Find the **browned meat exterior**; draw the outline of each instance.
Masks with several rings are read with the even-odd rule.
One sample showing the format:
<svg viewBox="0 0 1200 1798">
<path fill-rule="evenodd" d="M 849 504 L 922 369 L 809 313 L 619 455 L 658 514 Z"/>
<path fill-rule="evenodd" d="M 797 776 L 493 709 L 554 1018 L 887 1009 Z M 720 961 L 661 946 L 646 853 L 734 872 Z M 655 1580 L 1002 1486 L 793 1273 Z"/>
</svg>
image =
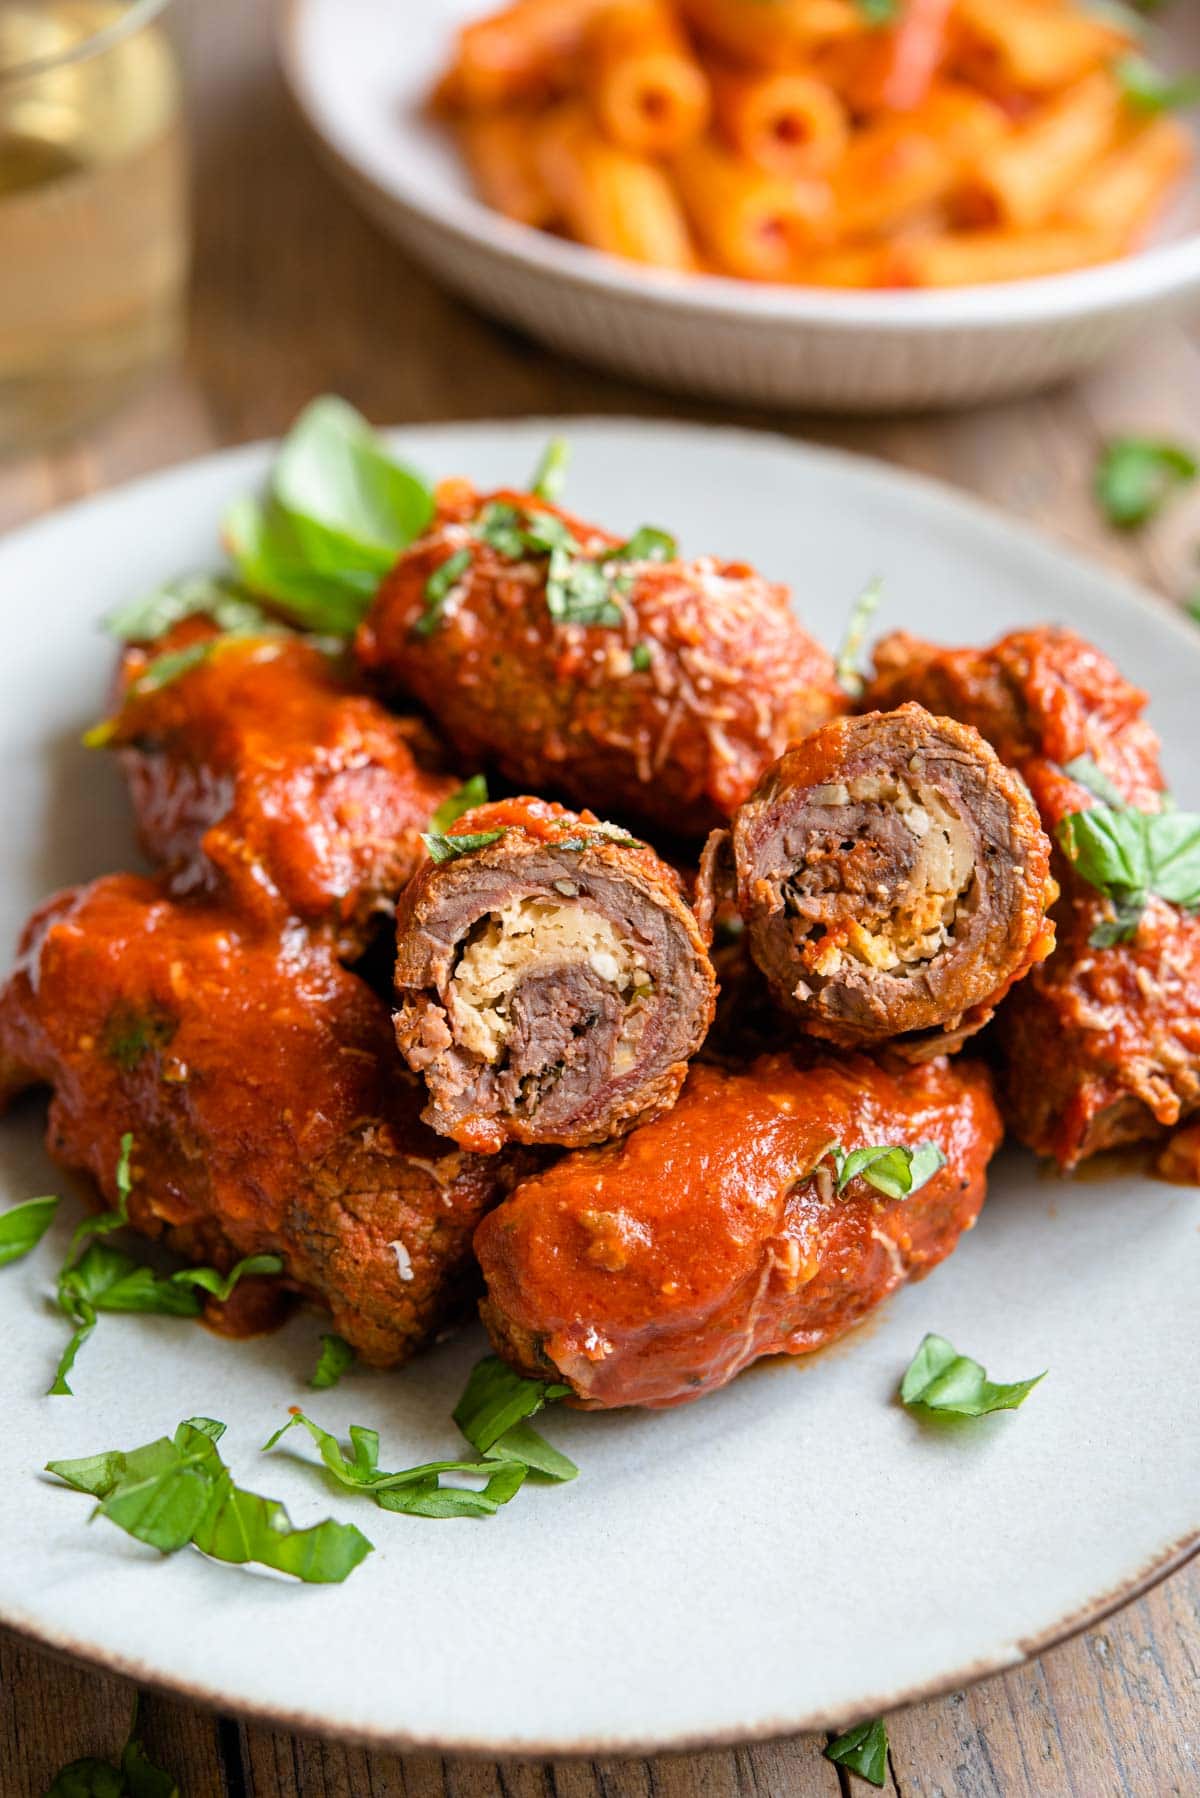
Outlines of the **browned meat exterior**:
<svg viewBox="0 0 1200 1798">
<path fill-rule="evenodd" d="M 419 871 L 401 899 L 397 920 L 397 1039 L 410 1066 L 424 1076 L 430 1095 L 425 1121 L 469 1149 L 492 1153 L 507 1141 L 578 1146 L 621 1134 L 672 1105 L 714 1015 L 716 983 L 703 938 L 674 871 L 649 848 L 592 817 L 525 797 L 478 807 L 459 818 L 446 842 L 481 836 L 494 840 Z"/>
<path fill-rule="evenodd" d="M 573 1153 L 521 1185 L 476 1231 L 476 1248 L 488 1287 L 482 1313 L 498 1352 L 524 1373 L 567 1380 L 580 1401 L 594 1407 L 674 1405 L 720 1387 L 761 1355 L 808 1353 L 838 1338 L 907 1280 L 921 1278 L 951 1251 L 984 1202 L 986 1167 L 1002 1136 L 985 1069 L 964 1061 L 933 1061 L 897 1074 L 858 1057 L 804 1067 L 785 1055 L 770 1055 L 737 1072 L 697 1063 L 674 1110 L 615 1145 Z M 838 1195 L 827 1156 L 830 1146 L 921 1145 L 936 1142 L 948 1158 L 938 1173 L 903 1200 L 887 1199 L 858 1176 Z"/>
<path fill-rule="evenodd" d="M 1002 1106 L 1011 1129 L 1030 1147 L 1068 1167 L 1107 1147 L 1163 1137 L 1200 1108 L 1200 920 L 1151 897 L 1132 942 L 1098 946 L 1089 939 L 1114 918 L 1110 901 L 1078 877 L 1066 855 L 1056 847 L 1053 866 L 1063 890 L 1055 915 L 1059 948 L 1008 999 L 997 1019 Z M 1096 796 L 1063 770 L 1079 757 L 1089 757 L 1129 805 L 1151 812 L 1161 808 L 1163 785 L 1157 737 L 1142 716 L 1146 700 L 1099 650 L 1067 630 L 1036 629 L 1012 634 L 986 649 L 944 649 L 900 633 L 881 642 L 869 702 L 888 705 L 909 698 L 972 723 L 1027 780 L 1050 832 L 1069 814 L 1091 809 Z M 1177 1176 L 1190 1158 L 1166 1143 L 1162 1165 Z"/>
<path fill-rule="evenodd" d="M 394 899 L 423 857 L 420 835 L 434 810 L 459 783 L 439 768 L 439 750 L 420 721 L 391 715 L 373 698 L 351 690 L 345 669 L 310 643 L 293 636 L 223 639 L 207 621 L 191 619 L 151 646 L 129 650 L 122 669 L 125 698 L 112 740 L 120 747 L 145 851 L 164 867 L 176 894 L 219 894 L 248 918 L 274 922 L 288 914 L 332 930 L 343 954 L 358 954 L 379 914 L 390 914 Z M 138 696 L 135 680 L 157 657 L 212 642 L 213 653 L 159 689 Z"/>
<path fill-rule="evenodd" d="M 18 966 L 0 997 L 0 1103 L 33 1084 L 53 1087 L 47 1139 L 50 1154 L 66 1167 L 88 1173 L 112 1206 L 122 1133 L 134 1134 L 131 1218 L 135 1228 L 223 1271 L 249 1253 L 278 1253 L 286 1263 L 283 1281 L 328 1307 L 336 1330 L 372 1365 L 389 1366 L 408 1358 L 476 1289 L 470 1234 L 484 1210 L 506 1190 L 512 1166 L 455 1151 L 419 1122 L 420 1087 L 398 1060 L 386 1007 L 364 983 L 302 934 L 252 935 L 227 911 L 170 901 L 156 883 L 118 875 L 52 899 L 27 925 Z"/>
<path fill-rule="evenodd" d="M 679 835 L 699 835 L 727 817 L 789 741 L 846 708 L 829 655 L 805 632 L 790 609 L 787 592 L 741 564 L 628 559 L 616 539 L 523 493 L 502 492 L 483 498 L 461 483 L 443 488 L 437 523 L 399 560 L 357 636 L 363 667 L 426 705 L 459 755 L 472 765 L 491 762 L 524 791 L 550 791 L 611 816 L 643 818 Z M 538 543 L 566 531 L 576 549 L 543 554 L 528 547 L 531 522 Z"/>
<path fill-rule="evenodd" d="M 881 1045 L 917 1060 L 956 1046 L 985 1024 L 1002 998 L 1053 946 L 1053 930 L 1044 913 L 1057 892 L 1050 874 L 1050 847 L 1027 789 L 974 730 L 909 704 L 893 712 L 833 720 L 785 752 L 734 816 L 731 831 L 738 908 L 746 921 L 751 952 L 778 997 L 807 1033 L 850 1048 Z"/>
</svg>

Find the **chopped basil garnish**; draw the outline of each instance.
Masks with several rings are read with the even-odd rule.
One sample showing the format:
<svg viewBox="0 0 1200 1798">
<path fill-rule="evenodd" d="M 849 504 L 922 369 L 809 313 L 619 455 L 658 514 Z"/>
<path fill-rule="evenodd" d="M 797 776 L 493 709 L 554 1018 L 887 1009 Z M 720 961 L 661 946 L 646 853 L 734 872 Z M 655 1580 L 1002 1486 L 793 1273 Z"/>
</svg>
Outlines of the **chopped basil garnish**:
<svg viewBox="0 0 1200 1798">
<path fill-rule="evenodd" d="M 180 1424 L 173 1435 L 128 1452 L 112 1451 L 76 1460 L 50 1462 L 46 1469 L 69 1486 L 98 1499 L 96 1515 L 104 1516 L 130 1535 L 168 1555 L 190 1545 L 214 1559 L 236 1564 L 258 1563 L 309 1583 L 341 1583 L 373 1548 L 356 1526 L 328 1520 L 307 1529 L 295 1529 L 282 1505 L 237 1487 L 216 1446 L 226 1427 L 211 1419 L 193 1418 Z"/>
<path fill-rule="evenodd" d="M 422 840 L 433 862 L 439 864 L 458 859 L 476 850 L 483 848 L 500 839 L 505 833 L 503 828 L 487 832 L 467 833 L 457 836 L 451 836 L 422 833 Z"/>
<path fill-rule="evenodd" d="M 858 1726 L 835 1739 L 823 1751 L 826 1758 L 860 1776 L 877 1787 L 882 1787 L 887 1781 L 888 1736 L 884 1723 L 877 1719 Z"/>
<path fill-rule="evenodd" d="M 855 602 L 835 664 L 836 676 L 845 693 L 857 698 L 863 691 L 865 682 L 859 668 L 859 663 L 869 624 L 880 604 L 883 591 L 882 579 L 876 578 L 868 584 Z"/>
<path fill-rule="evenodd" d="M 631 663 L 635 672 L 648 672 L 652 666 L 652 659 L 650 650 L 646 642 L 639 642 L 634 644 L 631 650 Z"/>
<path fill-rule="evenodd" d="M 60 1199 L 56 1196 L 43 1196 L 24 1201 L 0 1213 L 0 1268 L 27 1256 L 39 1243 L 52 1222 Z"/>
<path fill-rule="evenodd" d="M 469 549 L 465 547 L 453 553 L 429 575 L 423 591 L 424 611 L 412 627 L 418 635 L 430 635 L 441 624 L 446 598 L 471 566 L 472 557 Z"/>
<path fill-rule="evenodd" d="M 1174 78 L 1167 75 L 1147 59 L 1139 55 L 1131 55 L 1117 60 L 1114 72 L 1123 97 L 1129 107 L 1139 114 L 1148 117 L 1190 108 L 1200 101 L 1200 75 L 1189 74 Z"/>
<path fill-rule="evenodd" d="M 138 1700 L 135 1696 L 128 1737 L 117 1764 L 89 1756 L 75 1761 L 62 1768 L 45 1794 L 45 1798 L 180 1798 L 180 1789 L 171 1775 L 151 1761 L 137 1737 Z"/>
<path fill-rule="evenodd" d="M 1055 836 L 1080 877 L 1111 901 L 1114 916 L 1091 932 L 1091 946 L 1106 947 L 1133 940 L 1151 893 L 1189 912 L 1200 908 L 1200 816 L 1167 808 L 1158 812 L 1145 812 L 1127 805 L 1090 758 L 1078 758 L 1063 771 L 1095 793 L 1108 792 L 1108 802 L 1065 816 L 1056 827 Z"/>
<path fill-rule="evenodd" d="M 665 563 L 676 559 L 678 552 L 677 540 L 670 534 L 653 526 L 641 526 L 627 542 L 606 554 L 605 561 L 637 562 L 646 561 Z"/>
<path fill-rule="evenodd" d="M 473 527 L 476 536 L 507 560 L 518 561 L 525 555 L 528 545 L 522 522 L 522 514 L 517 508 L 507 503 L 491 502 L 486 506 Z"/>
<path fill-rule="evenodd" d="M 225 1276 L 207 1267 L 185 1268 L 163 1276 L 102 1238 L 128 1224 L 128 1202 L 132 1188 L 130 1166 L 133 1138 L 128 1132 L 122 1138 L 116 1177 L 118 1192 L 118 1209 L 84 1220 L 74 1232 L 68 1256 L 57 1280 L 57 1305 L 74 1327 L 49 1391 L 52 1396 L 74 1396 L 68 1378 L 80 1350 L 95 1329 L 100 1313 L 134 1313 L 195 1318 L 203 1309 L 200 1290 L 225 1303 L 238 1283 L 247 1274 L 275 1275 L 283 1271 L 282 1258 L 271 1253 L 243 1258 Z"/>
<path fill-rule="evenodd" d="M 903 1378 L 899 1396 L 907 1408 L 968 1417 L 976 1417 L 1003 1410 L 1016 1409 L 1045 1376 L 1045 1372 L 1026 1380 L 1003 1384 L 989 1381 L 981 1364 L 958 1353 L 947 1339 L 935 1334 L 926 1334 Z"/>
<path fill-rule="evenodd" d="M 477 774 L 465 782 L 436 809 L 429 820 L 430 834 L 442 837 L 463 814 L 487 802 L 488 794 L 486 778 L 483 774 Z"/>
<path fill-rule="evenodd" d="M 532 478 L 529 490 L 533 495 L 551 503 L 556 502 L 562 493 L 571 457 L 571 446 L 565 438 L 557 436 L 549 441 Z"/>
<path fill-rule="evenodd" d="M 1200 471 L 1200 464 L 1190 451 L 1169 441 L 1127 436 L 1114 439 L 1104 446 L 1096 466 L 1095 489 L 1097 501 L 1110 523 L 1120 529 L 1136 529 L 1155 517 L 1174 491 L 1193 482 Z"/>
<path fill-rule="evenodd" d="M 107 1015 L 101 1040 L 102 1053 L 124 1072 L 131 1072 L 146 1054 L 164 1047 L 171 1041 L 178 1026 L 178 1019 L 165 1009 L 151 1005 L 143 1009 L 119 1002 Z"/>
<path fill-rule="evenodd" d="M 330 1333 L 321 1335 L 321 1348 L 317 1364 L 309 1383 L 313 1389 L 324 1390 L 337 1386 L 342 1378 L 355 1364 L 355 1352 L 341 1335 Z"/>
<path fill-rule="evenodd" d="M 251 632 L 261 630 L 270 623 L 267 613 L 236 583 L 226 576 L 194 575 L 167 582 L 150 594 L 114 611 L 104 619 L 104 628 L 113 636 L 125 642 L 147 642 L 156 640 L 182 621 L 193 616 L 208 616 L 222 631 Z"/>
<path fill-rule="evenodd" d="M 541 1452 L 550 1448 L 527 1427 L 527 1421 L 548 1403 L 569 1395 L 570 1387 L 561 1383 L 530 1380 L 518 1374 L 496 1356 L 487 1356 L 475 1366 L 453 1415 L 454 1420 L 468 1441 L 482 1454 L 507 1456 L 512 1446 L 512 1432 L 522 1426 L 527 1441 L 534 1440 Z M 555 1477 L 574 1477 L 573 1463 L 565 1463 L 573 1468 L 570 1475 L 560 1474 Z"/>
<path fill-rule="evenodd" d="M 1091 756 L 1084 755 L 1074 758 L 1064 765 L 1064 773 L 1076 783 L 1084 787 L 1103 802 L 1117 809 L 1124 808 L 1125 802 L 1123 796 Z"/>
<path fill-rule="evenodd" d="M 610 627 L 622 624 L 623 613 L 612 597 L 616 584 L 598 562 L 574 556 L 560 546 L 550 551 L 546 590 L 546 603 L 551 616 L 557 623 Z"/>
<path fill-rule="evenodd" d="M 936 1143 L 926 1142 L 912 1147 L 901 1145 L 881 1145 L 862 1147 L 848 1151 L 839 1143 L 832 1144 L 825 1152 L 833 1160 L 837 1193 L 841 1194 L 855 1177 L 862 1178 L 888 1198 L 898 1200 L 911 1196 L 925 1186 L 946 1163 L 946 1155 Z"/>
<path fill-rule="evenodd" d="M 281 446 L 264 502 L 249 498 L 237 503 L 225 517 L 225 538 L 242 580 L 252 592 L 263 595 L 296 624 L 334 636 L 349 636 L 364 615 L 380 582 L 400 552 L 427 528 L 435 512 L 432 491 L 420 476 L 394 460 L 364 419 L 341 399 L 327 397 L 313 402 L 301 415 Z"/>
<path fill-rule="evenodd" d="M 259 640 L 264 641 L 287 634 L 283 627 L 269 626 L 252 629 L 232 629 L 172 651 L 165 652 L 151 660 L 129 684 L 122 697 L 121 710 L 86 731 L 82 739 L 85 748 L 107 747 L 116 735 L 124 709 L 131 703 L 161 691 L 192 671 L 206 664 L 234 644 Z"/>
<path fill-rule="evenodd" d="M 297 1409 L 263 1447 L 270 1451 L 292 1427 L 303 1426 L 317 1445 L 326 1468 L 341 1485 L 366 1493 L 384 1510 L 433 1518 L 490 1516 L 510 1500 L 524 1481 L 527 1470 L 524 1464 L 506 1463 L 498 1467 L 486 1461 L 442 1460 L 390 1474 L 378 1468 L 379 1439 L 377 1431 L 355 1424 L 349 1430 L 352 1453 L 349 1457 L 335 1437 Z M 440 1483 L 444 1474 L 485 1479 L 483 1490 Z"/>
</svg>

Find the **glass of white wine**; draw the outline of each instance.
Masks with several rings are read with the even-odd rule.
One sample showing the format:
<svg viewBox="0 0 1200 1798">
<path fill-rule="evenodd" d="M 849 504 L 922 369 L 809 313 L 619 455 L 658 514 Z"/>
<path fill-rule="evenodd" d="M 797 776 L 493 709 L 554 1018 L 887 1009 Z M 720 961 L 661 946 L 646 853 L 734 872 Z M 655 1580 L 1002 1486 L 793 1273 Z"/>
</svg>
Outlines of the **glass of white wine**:
<svg viewBox="0 0 1200 1798">
<path fill-rule="evenodd" d="M 176 350 L 181 337 L 188 250 L 186 159 L 178 63 L 165 16 L 171 0 L 0 0 L 0 456 L 76 430 L 114 406 L 151 369 Z"/>
</svg>

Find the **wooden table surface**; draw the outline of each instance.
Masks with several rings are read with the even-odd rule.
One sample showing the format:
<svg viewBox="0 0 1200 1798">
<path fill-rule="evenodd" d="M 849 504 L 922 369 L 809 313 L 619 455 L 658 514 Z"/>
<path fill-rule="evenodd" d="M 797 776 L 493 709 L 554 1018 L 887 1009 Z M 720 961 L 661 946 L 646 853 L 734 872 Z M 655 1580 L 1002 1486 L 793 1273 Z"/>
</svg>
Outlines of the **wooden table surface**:
<svg viewBox="0 0 1200 1798">
<path fill-rule="evenodd" d="M 545 413 L 643 414 L 757 425 L 875 455 L 945 478 L 1179 599 L 1199 584 L 1200 498 L 1183 501 L 1142 538 L 1116 541 L 1099 523 L 1089 491 L 1097 443 L 1118 428 L 1200 439 L 1200 333 L 1161 331 L 1084 384 L 964 416 L 855 421 L 763 416 L 662 396 L 561 361 L 445 297 L 343 202 L 294 121 L 272 64 L 268 0 L 181 0 L 196 157 L 196 270 L 188 357 L 105 427 L 53 453 L 0 465 L 0 531 L 90 491 L 224 444 L 280 432 L 313 393 L 337 390 L 381 423 Z M 1200 1563 L 1194 1562 L 1136 1603 L 1028 1666 L 889 1718 L 892 1793 L 907 1798 L 1160 1798 L 1200 1794 Z M 746 1798 L 833 1798 L 852 1784 L 820 1755 L 826 1738 L 811 1737 L 755 1748 L 641 1761 L 491 1765 L 430 1757 L 399 1759 L 213 1716 L 156 1694 L 143 1694 L 140 1719 L 149 1750 L 174 1774 L 184 1798 Z M 128 1683 L 57 1661 L 15 1639 L 0 1637 L 0 1798 L 39 1798 L 64 1761 L 120 1747 L 134 1694 Z"/>
</svg>

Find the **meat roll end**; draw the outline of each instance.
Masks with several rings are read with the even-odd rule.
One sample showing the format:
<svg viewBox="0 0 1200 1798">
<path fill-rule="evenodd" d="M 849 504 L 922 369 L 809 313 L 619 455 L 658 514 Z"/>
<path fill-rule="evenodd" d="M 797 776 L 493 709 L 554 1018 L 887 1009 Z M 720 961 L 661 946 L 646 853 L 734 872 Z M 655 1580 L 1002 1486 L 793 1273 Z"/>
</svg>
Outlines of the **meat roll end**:
<svg viewBox="0 0 1200 1798">
<path fill-rule="evenodd" d="M 714 1013 L 716 984 L 703 937 L 672 870 L 648 848 L 591 816 L 529 798 L 484 805 L 462 816 L 448 840 L 451 858 L 427 864 L 403 896 L 397 919 L 397 1040 L 410 1066 L 424 1076 L 429 1094 L 425 1122 L 476 1152 L 495 1152 L 507 1141 L 575 1146 L 615 1136 L 672 1105 Z M 489 839 L 467 853 L 455 854 L 451 845 L 465 837 Z"/>
<path fill-rule="evenodd" d="M 809 1033 L 844 1046 L 868 1046 L 890 1041 L 909 1056 L 922 1057 L 955 1045 L 984 1024 L 1005 992 L 1053 947 L 1053 930 L 1044 913 L 1057 892 L 1050 874 L 1050 847 L 1028 791 L 974 730 L 907 704 L 895 712 L 832 721 L 786 752 L 733 819 L 732 838 L 739 906 L 747 922 L 752 953 L 780 999 Z"/>
</svg>

